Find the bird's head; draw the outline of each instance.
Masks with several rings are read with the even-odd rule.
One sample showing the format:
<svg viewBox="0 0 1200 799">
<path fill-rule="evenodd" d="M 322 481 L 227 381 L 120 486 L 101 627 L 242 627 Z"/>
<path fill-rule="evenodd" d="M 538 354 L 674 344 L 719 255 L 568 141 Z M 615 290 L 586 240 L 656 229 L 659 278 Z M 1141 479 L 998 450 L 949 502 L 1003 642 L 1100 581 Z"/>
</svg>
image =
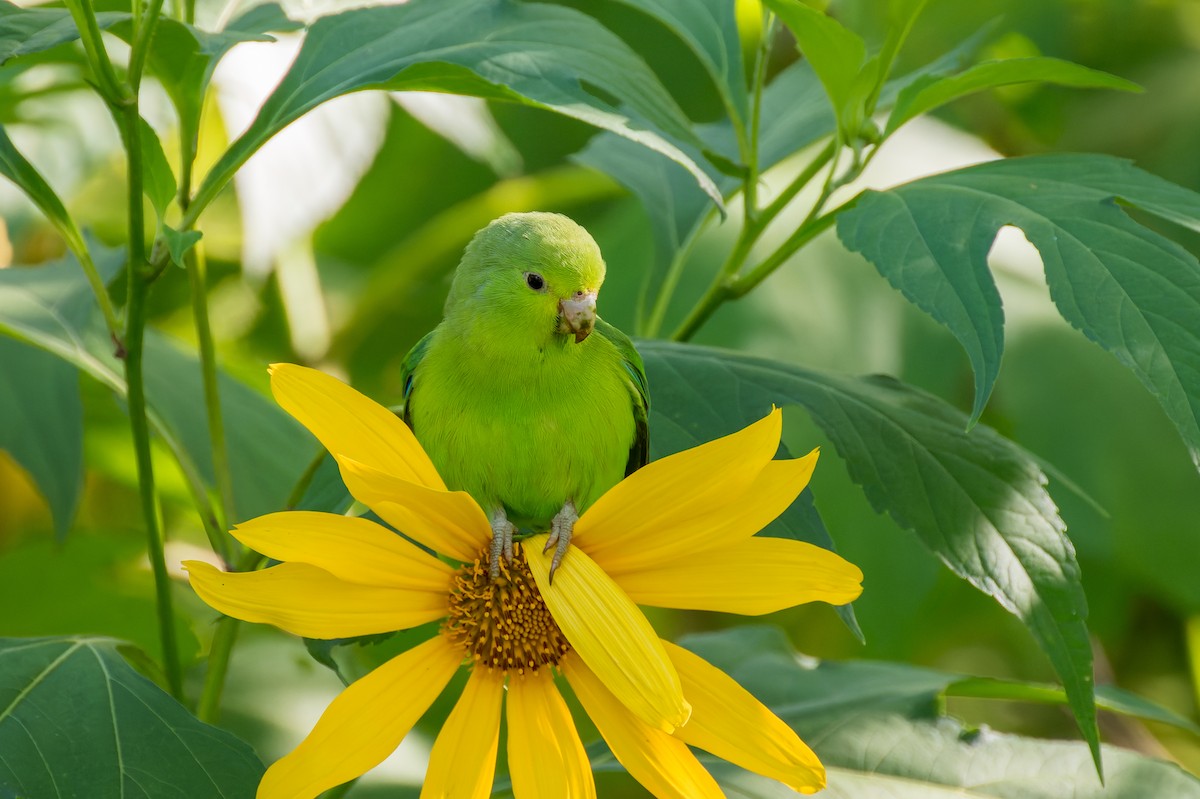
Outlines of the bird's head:
<svg viewBox="0 0 1200 799">
<path fill-rule="evenodd" d="M 504 214 L 475 235 L 457 269 L 446 307 L 447 319 L 503 325 L 506 331 L 524 331 L 539 342 L 555 335 L 579 343 L 586 339 L 595 326 L 597 296 L 605 276 L 605 265 L 598 246 L 585 229 L 561 214 L 535 212 Z"/>
</svg>

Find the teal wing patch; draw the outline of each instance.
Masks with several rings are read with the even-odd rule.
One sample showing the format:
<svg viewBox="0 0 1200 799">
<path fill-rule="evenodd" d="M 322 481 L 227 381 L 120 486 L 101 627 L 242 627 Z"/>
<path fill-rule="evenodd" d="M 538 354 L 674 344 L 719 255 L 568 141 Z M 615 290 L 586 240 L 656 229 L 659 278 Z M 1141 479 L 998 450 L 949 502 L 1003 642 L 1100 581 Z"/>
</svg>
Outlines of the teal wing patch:
<svg viewBox="0 0 1200 799">
<path fill-rule="evenodd" d="M 433 336 L 433 330 L 416 343 L 405 357 L 401 365 L 401 374 L 403 393 L 400 405 L 392 410 L 412 429 L 412 406 L 411 402 L 415 371 L 427 352 Z"/>
<path fill-rule="evenodd" d="M 624 367 L 630 379 L 630 395 L 635 424 L 635 438 L 630 450 L 626 468 L 626 477 L 645 465 L 649 459 L 649 439 L 648 416 L 650 400 L 643 361 L 629 337 L 612 325 L 598 318 L 596 322 L 596 332 L 615 345 L 622 357 Z"/>
</svg>

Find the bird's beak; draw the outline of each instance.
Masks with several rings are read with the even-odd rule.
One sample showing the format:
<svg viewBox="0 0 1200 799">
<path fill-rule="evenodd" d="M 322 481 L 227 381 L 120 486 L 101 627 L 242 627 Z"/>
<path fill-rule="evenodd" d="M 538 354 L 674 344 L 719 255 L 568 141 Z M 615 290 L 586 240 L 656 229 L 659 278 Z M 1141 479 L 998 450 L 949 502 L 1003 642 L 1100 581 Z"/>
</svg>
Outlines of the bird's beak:
<svg viewBox="0 0 1200 799">
<path fill-rule="evenodd" d="M 591 333 L 594 328 L 596 316 L 596 305 L 597 293 L 593 291 L 587 293 L 579 292 L 569 299 L 560 300 L 559 304 L 560 324 L 557 332 L 566 333 L 573 333 L 576 343 L 582 342 Z"/>
</svg>

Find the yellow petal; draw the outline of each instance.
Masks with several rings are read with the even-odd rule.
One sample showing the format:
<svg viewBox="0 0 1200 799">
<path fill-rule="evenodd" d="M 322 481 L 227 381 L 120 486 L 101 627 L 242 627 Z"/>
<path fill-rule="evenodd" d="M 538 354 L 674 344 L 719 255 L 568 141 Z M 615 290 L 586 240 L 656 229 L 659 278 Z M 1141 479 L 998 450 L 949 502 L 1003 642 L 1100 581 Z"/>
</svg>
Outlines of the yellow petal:
<svg viewBox="0 0 1200 799">
<path fill-rule="evenodd" d="M 715 611 L 751 615 L 761 615 L 808 602 L 822 601 L 835 605 L 847 604 L 860 596 L 862 576 L 860 569 L 837 554 L 808 543 L 785 539 L 755 537 L 732 546 L 707 550 L 680 557 L 671 565 L 613 575 L 615 580 L 636 604 L 659 607 Z"/>
<path fill-rule="evenodd" d="M 643 723 L 629 712 L 575 653 L 570 653 L 559 665 L 582 705 L 594 723 L 616 758 L 634 778 L 658 799 L 723 799 L 723 794 L 718 785 L 681 740 Z"/>
<path fill-rule="evenodd" d="M 222 613 L 245 621 L 270 624 L 300 636 L 325 639 L 375 634 L 413 627 L 445 616 L 448 611 L 448 592 L 362 585 L 344 581 L 323 570 L 305 563 L 284 563 L 261 571 L 238 573 L 223 572 L 204 562 L 186 561 L 183 565 L 188 570 L 192 587 L 203 601 Z"/>
<path fill-rule="evenodd" d="M 463 561 L 472 561 L 491 538 L 491 528 L 486 516 L 475 501 L 465 492 L 430 488 L 400 479 L 353 459 L 338 457 L 343 479 L 351 493 L 397 529 L 433 550 Z"/>
<path fill-rule="evenodd" d="M 272 364 L 269 369 L 272 392 L 278 404 L 308 429 L 332 454 L 346 456 L 403 479 L 433 488 L 444 489 L 444 484 L 431 461 L 407 425 L 392 412 L 335 378 L 317 370 L 291 364 Z"/>
<path fill-rule="evenodd" d="M 558 691 L 548 669 L 539 673 L 510 677 L 507 701 L 508 738 L 508 762 L 514 795 L 523 799 L 594 799 L 596 792 L 590 764 L 567 707 Z"/>
<path fill-rule="evenodd" d="M 322 569 L 343 580 L 362 584 L 448 592 L 453 569 L 384 527 L 366 519 L 347 517 L 336 514 L 304 511 L 290 511 L 261 516 L 238 525 L 232 532 L 235 538 L 252 549 L 276 560 L 307 563 Z"/>
<path fill-rule="evenodd" d="M 779 781 L 802 793 L 811 794 L 825 787 L 825 771 L 818 758 L 793 730 L 733 679 L 698 656 L 665 640 L 664 645 L 680 675 L 686 696 L 693 705 L 693 714 L 688 723 L 675 731 L 674 735 L 684 742 L 751 771 Z"/>
<path fill-rule="evenodd" d="M 634 547 L 652 546 L 666 531 L 687 520 L 704 519 L 741 498 L 776 452 L 781 432 L 782 413 L 776 408 L 768 416 L 738 432 L 650 463 L 632 474 L 607 492 L 588 509 L 575 525 L 572 542 L 602 563 Z"/>
<path fill-rule="evenodd" d="M 622 572 L 669 565 L 679 558 L 702 550 L 731 545 L 753 536 L 788 508 L 808 483 L 815 467 L 819 452 L 815 449 L 803 458 L 769 461 L 746 491 L 740 495 L 720 494 L 727 502 L 698 517 L 681 512 L 679 516 L 672 515 L 656 533 L 636 542 L 629 541 L 621 550 L 606 550 L 597 558 L 607 573 L 614 577 Z M 667 499 L 663 504 L 669 507 L 673 500 Z"/>
<path fill-rule="evenodd" d="M 523 548 L 531 571 L 547 607 L 572 647 L 620 701 L 635 715 L 647 724 L 668 733 L 688 719 L 690 708 L 683 696 L 679 679 L 657 635 L 644 615 L 584 551 L 572 548 L 568 551 L 555 575 L 553 585 L 549 584 L 549 568 L 552 555 L 541 552 L 547 536 L 539 535 L 528 539 Z"/>
<path fill-rule="evenodd" d="M 394 658 L 350 685 L 327 708 L 312 731 L 297 748 L 269 768 L 258 788 L 257 799 L 310 799 L 330 788 L 360 776 L 390 755 L 444 688 L 461 663 L 462 653 L 439 635 Z"/>
<path fill-rule="evenodd" d="M 464 691 L 437 737 L 433 747 L 420 799 L 486 799 L 491 795 L 498 748 L 501 700 L 504 684 L 502 675 L 485 668 L 475 668 Z"/>
</svg>

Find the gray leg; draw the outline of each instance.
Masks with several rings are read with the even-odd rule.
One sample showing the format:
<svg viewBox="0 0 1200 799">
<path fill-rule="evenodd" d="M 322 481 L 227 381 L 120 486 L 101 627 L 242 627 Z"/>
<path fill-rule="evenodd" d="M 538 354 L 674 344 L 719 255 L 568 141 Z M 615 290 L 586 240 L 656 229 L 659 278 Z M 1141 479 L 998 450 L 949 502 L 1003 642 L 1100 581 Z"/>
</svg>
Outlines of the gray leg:
<svg viewBox="0 0 1200 799">
<path fill-rule="evenodd" d="M 513 555 L 513 535 L 515 531 L 515 526 L 507 518 L 503 507 L 491 512 L 490 523 L 493 535 L 491 546 L 491 556 L 489 573 L 492 580 L 498 579 L 500 575 L 500 560 L 502 556 L 506 562 L 511 562 Z"/>
<path fill-rule="evenodd" d="M 549 573 L 549 580 L 552 585 L 554 574 L 564 558 L 572 536 L 574 525 L 579 518 L 573 500 L 568 499 L 561 510 L 553 519 L 550 533 L 543 552 L 549 551 L 553 547 L 555 551 Z"/>
</svg>

